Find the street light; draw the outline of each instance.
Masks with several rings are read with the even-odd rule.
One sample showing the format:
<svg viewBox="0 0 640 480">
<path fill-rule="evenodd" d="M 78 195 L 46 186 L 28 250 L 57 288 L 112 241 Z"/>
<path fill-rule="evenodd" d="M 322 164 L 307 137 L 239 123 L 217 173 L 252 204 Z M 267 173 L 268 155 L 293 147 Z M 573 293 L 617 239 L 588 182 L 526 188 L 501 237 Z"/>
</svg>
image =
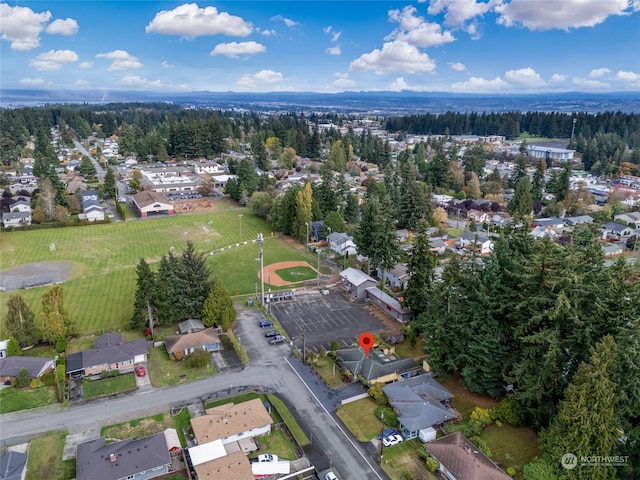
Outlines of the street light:
<svg viewBox="0 0 640 480">
<path fill-rule="evenodd" d="M 381 433 L 380 454 L 380 464 L 382 467 L 383 461 L 384 433 L 384 406 L 381 412 Z"/>
<path fill-rule="evenodd" d="M 240 231 L 240 243 L 242 243 L 242 220 L 243 214 L 239 214 L 238 217 L 239 217 Z"/>
<path fill-rule="evenodd" d="M 264 308 L 264 285 L 263 254 L 263 237 L 262 233 L 258 233 L 257 240 L 259 244 L 260 250 L 259 249 L 260 257 L 260 268 L 261 288 L 261 296 L 260 305 Z"/>
<path fill-rule="evenodd" d="M 308 252 L 309 234 L 309 223 L 307 222 L 305 222 L 306 228 L 306 251 Z"/>
</svg>

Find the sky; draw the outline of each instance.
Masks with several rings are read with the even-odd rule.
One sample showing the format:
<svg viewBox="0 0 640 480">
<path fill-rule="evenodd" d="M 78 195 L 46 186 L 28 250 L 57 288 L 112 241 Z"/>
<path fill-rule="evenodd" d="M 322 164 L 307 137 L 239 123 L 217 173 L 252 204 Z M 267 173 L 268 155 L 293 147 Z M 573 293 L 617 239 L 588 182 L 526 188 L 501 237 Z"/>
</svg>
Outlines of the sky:
<svg viewBox="0 0 640 480">
<path fill-rule="evenodd" d="M 374 0 L 315 0 L 279 1 L 253 0 L 181 2 L 133 1 L 22 1 L 0 2 L 0 89 L 102 90 L 106 94 L 111 90 L 174 92 L 206 91 L 265 92 L 421 91 L 480 94 L 640 91 L 640 0 L 420 0 L 416 1 Z"/>
</svg>

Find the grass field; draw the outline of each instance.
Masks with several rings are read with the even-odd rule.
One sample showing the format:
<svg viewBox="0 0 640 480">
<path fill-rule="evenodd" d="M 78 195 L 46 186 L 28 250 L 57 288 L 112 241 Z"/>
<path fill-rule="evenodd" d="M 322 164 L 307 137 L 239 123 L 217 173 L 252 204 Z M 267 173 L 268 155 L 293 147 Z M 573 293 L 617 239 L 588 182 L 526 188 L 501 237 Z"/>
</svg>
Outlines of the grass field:
<svg viewBox="0 0 640 480">
<path fill-rule="evenodd" d="M 67 432 L 54 431 L 38 437 L 31 442 L 28 455 L 26 480 L 67 480 L 75 478 L 76 474 L 76 464 L 75 460 L 62 461 L 62 456 L 64 443 Z"/>
<path fill-rule="evenodd" d="M 164 345 L 159 347 L 151 348 L 149 352 L 147 365 L 148 373 L 151 383 L 154 387 L 159 388 L 180 383 L 184 378 L 184 381 L 191 381 L 216 374 L 216 370 L 213 366 L 193 368 L 188 367 L 182 362 L 171 361 Z"/>
<path fill-rule="evenodd" d="M 19 389 L 11 387 L 0 390 L 0 414 L 40 407 L 51 404 L 57 403 L 57 396 L 55 387 L 44 387 L 36 389 L 24 388 L 26 389 Z"/>
<path fill-rule="evenodd" d="M 0 256 L 3 270 L 26 263 L 56 261 L 73 261 L 72 274 L 74 278 L 63 284 L 66 308 L 75 322 L 80 335 L 98 334 L 116 329 L 126 329 L 132 314 L 136 282 L 135 267 L 142 257 L 154 265 L 172 246 L 179 255 L 187 240 L 191 240 L 200 252 L 217 251 L 207 259 L 213 275 L 220 277 L 231 295 L 254 293 L 259 271 L 258 246 L 254 240 L 260 232 L 264 234 L 264 264 L 293 260 L 303 260 L 315 265 L 315 255 L 298 251 L 273 237 L 269 225 L 246 209 L 224 209 L 211 212 L 182 214 L 171 217 L 86 226 L 0 233 Z M 18 291 L 36 314 L 40 312 L 42 296 L 48 286 Z M 3 328 L 7 301 L 12 292 L 0 292 L 0 338 L 6 338 Z M 243 214 L 242 229 L 244 244 L 236 246 L 240 238 L 239 212 Z M 50 251 L 49 244 L 55 244 L 55 251 Z"/>
<path fill-rule="evenodd" d="M 82 395 L 84 399 L 92 398 L 129 391 L 136 389 L 136 381 L 133 373 L 123 374 L 114 377 L 93 381 L 87 381 L 83 382 Z"/>
<path fill-rule="evenodd" d="M 314 279 L 318 277 L 316 271 L 311 268 L 307 267 L 300 266 L 296 267 L 276 270 L 275 272 L 284 280 L 290 282 L 299 282 Z"/>
<path fill-rule="evenodd" d="M 417 450 L 421 443 L 416 439 L 412 439 L 401 443 L 397 445 L 383 449 L 383 460 L 382 467 L 392 480 L 403 480 L 407 478 L 416 479 L 433 480 L 437 480 L 437 477 L 426 469 L 425 462 L 418 454 Z"/>
<path fill-rule="evenodd" d="M 518 474 L 515 478 L 523 478 L 522 474 L 524 466 L 532 461 L 535 457 L 539 455 L 538 442 L 535 432 L 529 428 L 517 428 L 506 425 L 499 427 L 494 424 L 485 428 L 482 432 L 480 436 L 487 444 L 492 454 L 492 459 L 498 463 L 505 470 L 511 466 L 515 467 Z"/>
<path fill-rule="evenodd" d="M 375 411 L 378 406 L 371 398 L 366 398 L 343 405 L 338 408 L 336 414 L 359 441 L 366 442 L 377 436 L 381 431 L 382 427 L 380 422 L 375 415 Z"/>
<path fill-rule="evenodd" d="M 248 457 L 251 458 L 255 458 L 262 453 L 267 453 L 275 455 L 284 460 L 296 460 L 297 457 L 294 445 L 288 440 L 282 430 L 275 430 L 269 434 L 255 438 L 255 440 L 260 446 L 260 450 L 255 452 Z"/>
<path fill-rule="evenodd" d="M 174 424 L 173 419 L 169 413 L 161 413 L 154 416 L 138 419 L 127 422 L 106 426 L 101 429 L 100 435 L 106 438 L 108 443 L 112 443 L 116 441 L 131 438 L 142 438 L 162 432 L 168 428 L 174 428 Z"/>
</svg>

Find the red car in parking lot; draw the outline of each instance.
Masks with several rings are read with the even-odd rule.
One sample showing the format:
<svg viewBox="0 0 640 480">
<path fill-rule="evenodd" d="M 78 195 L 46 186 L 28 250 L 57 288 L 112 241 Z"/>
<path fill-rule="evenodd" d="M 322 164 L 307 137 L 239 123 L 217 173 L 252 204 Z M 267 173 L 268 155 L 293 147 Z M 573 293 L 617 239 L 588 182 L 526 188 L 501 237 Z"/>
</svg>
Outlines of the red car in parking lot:
<svg viewBox="0 0 640 480">
<path fill-rule="evenodd" d="M 141 365 L 137 365 L 134 369 L 136 374 L 138 377 L 142 377 L 146 375 L 146 373 L 145 368 Z"/>
</svg>

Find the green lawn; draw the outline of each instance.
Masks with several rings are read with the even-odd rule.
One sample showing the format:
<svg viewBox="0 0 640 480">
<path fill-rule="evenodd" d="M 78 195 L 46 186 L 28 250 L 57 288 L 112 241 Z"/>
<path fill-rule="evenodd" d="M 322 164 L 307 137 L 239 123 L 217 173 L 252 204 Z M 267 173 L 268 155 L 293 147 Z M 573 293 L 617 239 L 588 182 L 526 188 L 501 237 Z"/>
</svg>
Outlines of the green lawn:
<svg viewBox="0 0 640 480">
<path fill-rule="evenodd" d="M 177 384 L 183 381 L 191 381 L 216 374 L 216 369 L 212 366 L 196 368 L 190 368 L 183 362 L 178 362 L 170 360 L 165 347 L 163 345 L 159 347 L 151 348 L 148 355 L 147 368 L 152 385 L 157 388 Z"/>
<path fill-rule="evenodd" d="M 0 390 L 0 414 L 40 407 L 51 404 L 57 403 L 57 395 L 55 387 L 44 387 L 36 389 L 25 388 L 21 389 L 11 387 Z"/>
<path fill-rule="evenodd" d="M 407 358 L 414 358 L 415 360 L 419 360 L 425 357 L 424 350 L 425 345 L 426 347 L 426 342 L 423 338 L 418 338 L 415 346 L 411 346 L 409 341 L 407 340 L 400 344 L 394 345 L 393 348 L 395 348 L 396 355 L 400 357 Z"/>
<path fill-rule="evenodd" d="M 160 433 L 169 428 L 175 428 L 174 420 L 169 413 L 161 413 L 156 415 L 127 422 L 106 426 L 101 429 L 101 436 L 106 438 L 108 443 L 113 443 L 113 442 L 130 438 L 141 438 Z"/>
<path fill-rule="evenodd" d="M 283 280 L 290 282 L 298 282 L 305 281 L 317 278 L 317 274 L 315 270 L 311 268 L 302 266 L 298 266 L 298 267 L 279 269 L 275 271 Z"/>
<path fill-rule="evenodd" d="M 256 443 L 260 445 L 260 450 L 249 456 L 249 458 L 254 458 L 258 456 L 258 454 L 267 453 L 277 455 L 281 459 L 293 461 L 297 459 L 295 447 L 286 437 L 282 430 L 275 430 L 269 434 L 255 438 Z"/>
<path fill-rule="evenodd" d="M 244 365 L 248 365 L 250 360 L 248 355 L 246 351 L 243 346 L 238 339 L 237 335 L 231 329 L 225 334 L 222 335 L 227 335 L 233 346 L 238 356 Z"/>
<path fill-rule="evenodd" d="M 187 443 L 184 431 L 184 429 L 190 426 L 191 415 L 187 407 L 184 407 L 181 412 L 173 417 L 174 427 L 176 429 L 181 445 L 183 448 L 187 447 Z"/>
<path fill-rule="evenodd" d="M 75 227 L 9 232 L 0 232 L 0 253 L 3 269 L 32 262 L 56 261 L 73 262 L 72 274 L 74 278 L 64 284 L 65 306 L 76 323 L 79 334 L 83 335 L 126 328 L 132 314 L 136 279 L 135 268 L 141 257 L 155 264 L 172 246 L 179 254 L 189 238 L 199 251 L 208 252 L 238 243 L 240 228 L 237 215 L 243 213 L 242 227 L 244 240 L 254 240 L 260 231 L 267 237 L 264 244 L 264 264 L 285 260 L 300 260 L 306 257 L 279 240 L 267 238 L 272 234 L 267 223 L 246 209 L 222 209 L 211 212 L 183 214 L 172 217 Z M 214 274 L 222 275 L 230 292 L 253 293 L 259 269 L 257 244 L 250 243 L 210 256 L 209 263 Z M 41 307 L 41 297 L 48 287 L 18 291 L 37 316 Z M 12 292 L 0 292 L 0 304 L 5 305 Z M 5 315 L 0 315 L 0 337 L 7 337 L 2 332 Z M 53 252 L 48 249 L 53 242 L 56 248 Z M 313 263 L 315 256 L 309 255 L 307 260 Z M 235 267 L 231 272 L 227 267 L 230 263 Z"/>
<path fill-rule="evenodd" d="M 535 457 L 539 455 L 538 442 L 535 432 L 529 428 L 518 428 L 507 425 L 499 427 L 494 424 L 485 428 L 482 432 L 480 436 L 487 444 L 492 454 L 492 459 L 497 463 L 505 470 L 511 466 L 515 467 L 519 475 L 515 478 L 523 478 L 522 473 L 524 465 L 531 462 Z"/>
<path fill-rule="evenodd" d="M 381 423 L 375 415 L 375 411 L 379 406 L 370 398 L 366 398 L 340 406 L 336 412 L 337 415 L 357 439 L 359 441 L 366 442 L 377 436 L 381 431 Z"/>
<path fill-rule="evenodd" d="M 84 399 L 99 397 L 105 395 L 131 391 L 136 389 L 136 383 L 135 376 L 132 372 L 125 374 L 121 374 L 117 376 L 109 378 L 93 381 L 83 381 L 82 391 L 82 395 Z"/>
<path fill-rule="evenodd" d="M 62 454 L 64 446 L 64 442 L 67 432 L 54 431 L 38 437 L 32 440 L 29 450 L 27 465 L 27 469 L 26 480 L 69 480 L 75 478 L 76 474 L 76 464 L 75 460 L 62 461 Z"/>
<path fill-rule="evenodd" d="M 383 460 L 382 467 L 392 480 L 403 480 L 407 478 L 416 479 L 433 480 L 437 480 L 436 476 L 428 471 L 425 466 L 425 461 L 418 455 L 417 450 L 421 444 L 418 439 L 413 439 L 401 443 L 397 445 L 383 449 Z"/>
<path fill-rule="evenodd" d="M 343 384 L 340 374 L 340 370 L 337 364 L 332 358 L 327 356 L 327 357 L 318 360 L 313 366 L 317 372 L 330 388 L 336 388 L 342 386 Z"/>
<path fill-rule="evenodd" d="M 446 232 L 450 237 L 457 238 L 461 237 L 464 234 L 464 230 L 463 230 L 459 228 L 449 228 L 445 230 Z"/>
<path fill-rule="evenodd" d="M 310 441 L 300 426 L 284 403 L 278 397 L 273 394 L 267 394 L 267 398 L 273 407 L 282 418 L 282 419 L 286 424 L 290 432 L 300 447 L 306 446 L 310 444 Z"/>
</svg>

